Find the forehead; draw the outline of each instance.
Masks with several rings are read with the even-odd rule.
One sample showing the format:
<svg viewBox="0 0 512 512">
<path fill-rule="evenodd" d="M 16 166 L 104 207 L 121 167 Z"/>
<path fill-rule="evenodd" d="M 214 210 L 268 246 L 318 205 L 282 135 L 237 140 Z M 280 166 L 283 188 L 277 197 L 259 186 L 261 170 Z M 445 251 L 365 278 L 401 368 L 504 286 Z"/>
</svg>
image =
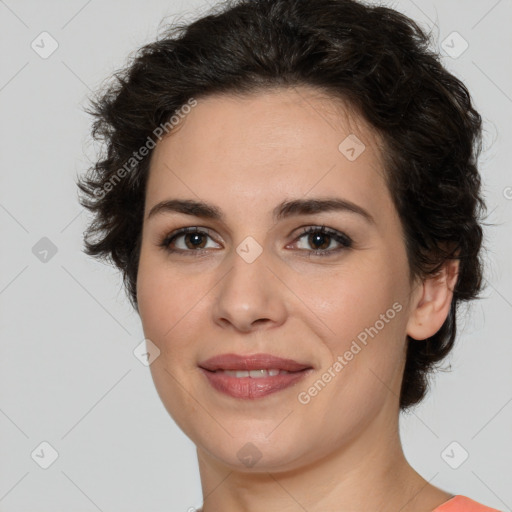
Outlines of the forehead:
<svg viewBox="0 0 512 512">
<path fill-rule="evenodd" d="M 294 87 L 266 89 L 246 94 L 216 94 L 200 98 L 197 102 L 173 129 L 168 137 L 159 143 L 160 149 L 172 137 L 181 145 L 192 136 L 203 140 L 203 144 L 212 143 L 221 148 L 228 144 L 243 143 L 246 148 L 262 145 L 267 149 L 284 150 L 280 143 L 285 139 L 289 148 L 301 149 L 308 138 L 313 143 L 319 139 L 323 139 L 328 131 L 330 136 L 326 143 L 336 141 L 341 135 L 360 134 L 373 146 L 380 143 L 378 134 L 363 118 L 352 104 L 341 98 L 336 98 L 321 90 L 310 87 Z M 188 149 L 186 144 L 182 149 Z"/>
<path fill-rule="evenodd" d="M 171 194 L 177 197 L 197 196 L 226 201 L 230 198 L 247 201 L 254 207 L 260 202 L 283 196 L 303 196 L 309 193 L 330 194 L 336 191 L 352 200 L 370 202 L 375 200 L 375 194 L 384 191 L 383 169 L 380 140 L 377 133 L 361 118 L 349 104 L 312 88 L 295 87 L 284 89 L 276 89 L 245 95 L 213 95 L 197 100 L 197 104 L 163 140 L 159 141 L 152 154 L 147 192 L 147 207 Z"/>
</svg>

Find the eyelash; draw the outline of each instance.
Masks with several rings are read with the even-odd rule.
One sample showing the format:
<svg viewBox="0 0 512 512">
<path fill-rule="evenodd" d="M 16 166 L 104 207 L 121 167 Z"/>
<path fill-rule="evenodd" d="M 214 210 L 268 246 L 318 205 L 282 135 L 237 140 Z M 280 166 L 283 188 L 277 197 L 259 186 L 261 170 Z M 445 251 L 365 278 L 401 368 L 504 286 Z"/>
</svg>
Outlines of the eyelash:
<svg viewBox="0 0 512 512">
<path fill-rule="evenodd" d="M 309 251 L 302 249 L 298 250 L 309 252 L 309 257 L 316 256 L 323 257 L 335 254 L 352 247 L 353 242 L 351 238 L 344 234 L 336 230 L 328 228 L 324 226 L 311 226 L 304 229 L 294 241 L 297 242 L 306 235 L 317 233 L 329 236 L 342 246 L 335 249 L 326 250 L 316 249 Z M 164 237 L 164 238 L 158 245 L 169 253 L 174 253 L 178 252 L 185 253 L 195 253 L 194 256 L 201 256 L 207 249 L 190 250 L 176 249 L 169 247 L 179 236 L 190 234 L 196 234 L 210 236 L 207 232 L 201 230 L 197 227 L 183 228 Z"/>
</svg>

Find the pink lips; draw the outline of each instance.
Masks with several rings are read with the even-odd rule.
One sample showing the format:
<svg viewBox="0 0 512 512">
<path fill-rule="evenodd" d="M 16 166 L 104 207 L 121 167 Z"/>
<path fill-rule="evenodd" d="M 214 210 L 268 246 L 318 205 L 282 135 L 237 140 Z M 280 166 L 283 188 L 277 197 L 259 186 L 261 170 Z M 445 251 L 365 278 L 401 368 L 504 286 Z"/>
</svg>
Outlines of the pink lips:
<svg viewBox="0 0 512 512">
<path fill-rule="evenodd" d="M 289 387 L 305 377 L 313 369 L 310 365 L 300 363 L 291 359 L 276 357 L 269 354 L 256 354 L 248 356 L 241 356 L 234 354 L 223 354 L 211 358 L 199 364 L 200 369 L 214 389 L 235 398 L 252 399 L 263 397 Z M 254 377 L 238 377 L 226 374 L 223 370 L 234 371 L 251 371 L 262 370 L 283 370 L 291 373 L 279 373 L 278 375 Z"/>
</svg>

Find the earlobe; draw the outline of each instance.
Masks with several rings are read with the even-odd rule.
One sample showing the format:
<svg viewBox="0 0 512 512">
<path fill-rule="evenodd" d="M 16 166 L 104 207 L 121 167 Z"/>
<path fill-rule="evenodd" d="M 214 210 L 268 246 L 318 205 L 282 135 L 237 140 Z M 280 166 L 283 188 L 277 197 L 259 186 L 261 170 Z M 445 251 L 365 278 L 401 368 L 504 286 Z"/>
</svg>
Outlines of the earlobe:
<svg viewBox="0 0 512 512">
<path fill-rule="evenodd" d="M 420 285 L 420 291 L 417 296 L 411 310 L 410 317 L 407 326 L 407 334 L 412 338 L 418 340 L 424 340 L 434 335 L 441 327 L 445 321 L 449 313 L 453 295 L 453 291 L 457 282 L 459 267 L 459 260 L 454 259 L 447 260 L 439 272 L 434 275 L 427 277 Z"/>
</svg>

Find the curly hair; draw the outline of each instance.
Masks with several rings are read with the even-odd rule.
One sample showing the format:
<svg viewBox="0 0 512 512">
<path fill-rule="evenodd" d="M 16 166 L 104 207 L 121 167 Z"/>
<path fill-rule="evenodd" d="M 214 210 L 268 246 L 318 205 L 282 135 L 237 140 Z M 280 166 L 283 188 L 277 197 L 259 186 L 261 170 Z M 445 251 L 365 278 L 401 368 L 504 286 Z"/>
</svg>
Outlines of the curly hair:
<svg viewBox="0 0 512 512">
<path fill-rule="evenodd" d="M 437 333 L 421 342 L 408 337 L 405 367 L 399 405 L 403 411 L 421 401 L 429 388 L 428 375 L 455 345 L 457 305 L 480 296 L 483 278 L 481 215 L 485 209 L 477 163 L 482 147 L 482 121 L 464 84 L 444 68 L 437 53 L 430 49 L 431 37 L 412 20 L 390 8 L 365 5 L 355 0 L 226 0 L 195 21 L 168 26 L 155 41 L 140 48 L 92 101 L 88 113 L 94 116 L 92 135 L 106 150 L 78 183 L 81 193 L 80 204 L 95 214 L 84 236 L 86 254 L 108 260 L 122 270 L 124 285 L 132 305 L 138 311 L 136 286 L 147 179 L 152 148 L 141 151 L 163 125 L 191 99 L 214 94 L 247 94 L 275 87 L 311 86 L 346 101 L 383 137 L 386 182 L 403 226 L 410 274 L 424 279 L 435 274 L 448 259 L 459 259 L 459 272 L 448 317 Z"/>
</svg>

